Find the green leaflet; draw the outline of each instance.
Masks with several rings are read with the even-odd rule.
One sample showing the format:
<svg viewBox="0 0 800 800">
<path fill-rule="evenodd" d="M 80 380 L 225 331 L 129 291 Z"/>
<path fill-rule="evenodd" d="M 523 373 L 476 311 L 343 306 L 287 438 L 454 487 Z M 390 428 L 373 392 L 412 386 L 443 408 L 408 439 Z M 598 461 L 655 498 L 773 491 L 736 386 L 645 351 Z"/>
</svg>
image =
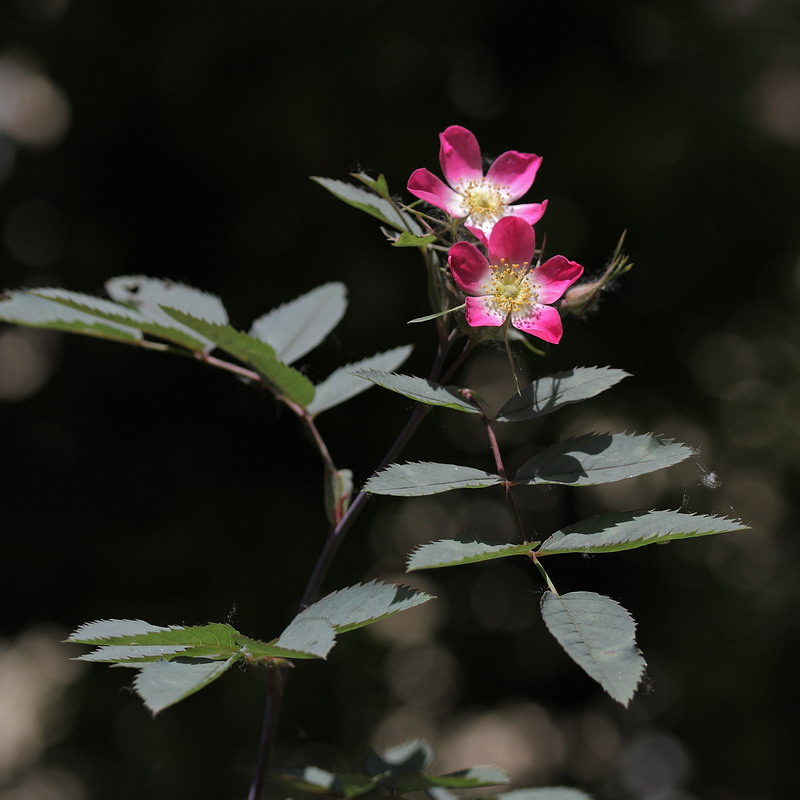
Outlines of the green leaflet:
<svg viewBox="0 0 800 800">
<path fill-rule="evenodd" d="M 495 417 L 496 421 L 511 422 L 528 420 L 551 413 L 562 407 L 597 395 L 630 375 L 626 371 L 605 367 L 577 367 L 566 371 L 542 378 L 524 387 L 520 393 L 513 395 L 497 413 Z"/>
<path fill-rule="evenodd" d="M 396 247 L 424 247 L 437 241 L 437 236 L 433 234 L 418 236 L 405 231 L 391 244 Z"/>
<path fill-rule="evenodd" d="M 364 794 L 375 788 L 378 784 L 376 780 L 364 774 L 352 773 L 335 773 L 313 766 L 303 767 L 280 767 L 271 771 L 271 777 L 285 785 L 296 789 L 314 794 L 322 794 L 347 799 L 354 798 Z"/>
<path fill-rule="evenodd" d="M 641 679 L 646 664 L 635 644 L 635 622 L 630 614 L 617 602 L 607 597 L 591 592 L 576 592 L 560 595 L 548 591 L 542 596 L 541 611 L 546 626 L 568 655 L 614 699 L 624 705 L 628 704 Z"/>
<path fill-rule="evenodd" d="M 410 554 L 407 564 L 407 571 L 444 567 L 490 560 L 518 555 L 525 555 L 536 548 L 538 542 L 529 542 L 521 544 L 490 544 L 474 539 L 462 539 L 458 540 L 442 540 L 422 545 Z"/>
<path fill-rule="evenodd" d="M 419 496 L 433 494 L 463 488 L 482 488 L 503 483 L 499 475 L 490 474 L 474 468 L 455 465 L 426 462 L 393 464 L 370 478 L 364 486 L 364 490 L 371 493 L 399 496 Z"/>
<path fill-rule="evenodd" d="M 398 211 L 390 201 L 369 191 L 345 182 L 326 178 L 312 176 L 311 179 L 346 203 L 361 210 L 400 231 L 407 231 L 418 236 L 423 234 L 423 230 L 411 215 Z"/>
<path fill-rule="evenodd" d="M 326 379 L 315 387 L 315 397 L 307 407 L 309 413 L 316 415 L 336 406 L 354 397 L 370 388 L 370 384 L 352 373 L 364 370 L 386 370 L 390 371 L 397 368 L 407 359 L 413 347 L 407 344 L 341 367 L 336 370 Z"/>
<path fill-rule="evenodd" d="M 281 396 L 302 406 L 306 406 L 314 398 L 314 388 L 312 383 L 298 371 L 278 360 L 272 347 L 264 342 L 236 330 L 228 325 L 221 325 L 196 318 L 177 309 L 164 307 L 164 312 L 170 317 L 180 322 L 209 340 L 217 347 L 251 367 Z"/>
<path fill-rule="evenodd" d="M 550 554 L 576 552 L 590 553 L 611 552 L 630 549 L 656 543 L 665 543 L 674 540 L 714 534 L 750 530 L 747 526 L 737 520 L 665 510 L 614 512 L 602 514 L 582 521 L 555 533 L 542 543 L 536 554 Z"/>
<path fill-rule="evenodd" d="M 249 335 L 270 345 L 279 361 L 290 364 L 317 347 L 340 322 L 347 308 L 347 290 L 343 283 L 333 282 L 318 287 L 303 295 L 268 312 L 253 322 Z"/>
<path fill-rule="evenodd" d="M 458 387 L 448 387 L 429 380 L 414 376 L 402 375 L 370 369 L 355 373 L 359 377 L 372 382 L 380 386 L 425 404 L 444 407 L 468 413 L 480 414 L 480 409 L 461 395 Z"/>
<path fill-rule="evenodd" d="M 623 434 L 590 434 L 569 439 L 548 448 L 524 463 L 515 476 L 514 484 L 561 484 L 579 486 L 607 483 L 641 475 L 676 464 L 692 455 L 693 451 L 684 445 L 652 436 Z"/>
</svg>

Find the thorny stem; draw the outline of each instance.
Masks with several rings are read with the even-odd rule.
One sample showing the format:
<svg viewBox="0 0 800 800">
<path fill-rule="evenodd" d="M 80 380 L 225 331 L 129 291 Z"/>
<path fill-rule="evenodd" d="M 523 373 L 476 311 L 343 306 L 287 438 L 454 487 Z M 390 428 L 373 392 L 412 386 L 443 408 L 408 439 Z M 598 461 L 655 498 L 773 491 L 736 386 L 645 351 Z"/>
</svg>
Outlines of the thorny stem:
<svg viewBox="0 0 800 800">
<path fill-rule="evenodd" d="M 337 524 L 332 526 L 307 584 L 299 605 L 298 613 L 313 603 L 317 598 L 322 584 L 337 552 L 347 532 L 365 505 L 368 495 L 362 488 Z M 289 674 L 289 664 L 277 664 L 273 667 L 277 676 L 275 683 L 271 683 L 263 720 L 257 765 L 247 800 L 259 800 L 260 795 L 270 761 L 272 745 L 277 727 L 280 702 Z M 419 404 L 375 471 L 380 470 L 396 459 L 430 409 L 429 406 Z M 455 328 L 446 337 L 441 334 L 437 354 L 429 375 L 430 380 L 439 380 L 446 356 L 457 335 Z M 475 344 L 474 339 L 469 339 L 463 350 L 441 377 L 441 381 L 447 381 L 461 365 Z M 320 436 L 311 422 L 312 435 Z"/>
</svg>

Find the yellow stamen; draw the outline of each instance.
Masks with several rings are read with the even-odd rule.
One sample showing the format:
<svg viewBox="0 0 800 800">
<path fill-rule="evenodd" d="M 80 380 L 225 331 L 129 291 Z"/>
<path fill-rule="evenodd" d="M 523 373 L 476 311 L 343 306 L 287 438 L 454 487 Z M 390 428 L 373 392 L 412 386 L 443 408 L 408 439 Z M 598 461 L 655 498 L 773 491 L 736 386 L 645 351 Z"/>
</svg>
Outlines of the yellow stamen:
<svg viewBox="0 0 800 800">
<path fill-rule="evenodd" d="M 522 265 L 514 263 L 509 264 L 502 258 L 500 264 L 491 265 L 492 275 L 488 283 L 483 286 L 495 309 L 505 315 L 517 313 L 523 309 L 527 310 L 531 304 L 537 302 L 538 297 L 529 281 L 525 279 L 530 269 L 530 264 L 525 261 Z"/>
<path fill-rule="evenodd" d="M 491 223 L 502 217 L 510 198 L 508 187 L 489 181 L 485 178 L 461 182 L 457 188 L 463 199 L 464 208 L 474 224 Z"/>
</svg>

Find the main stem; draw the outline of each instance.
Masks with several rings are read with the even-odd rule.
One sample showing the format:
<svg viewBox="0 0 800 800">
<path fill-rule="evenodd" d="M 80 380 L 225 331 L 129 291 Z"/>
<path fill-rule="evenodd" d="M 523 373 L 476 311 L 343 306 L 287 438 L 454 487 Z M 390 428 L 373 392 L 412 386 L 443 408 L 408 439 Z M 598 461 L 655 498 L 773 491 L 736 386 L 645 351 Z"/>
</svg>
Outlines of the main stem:
<svg viewBox="0 0 800 800">
<path fill-rule="evenodd" d="M 274 673 L 271 679 L 262 726 L 256 768 L 247 800 L 259 800 L 270 761 L 283 693 L 288 679 L 290 665 L 280 660 L 269 667 Z M 347 532 L 364 507 L 369 495 L 362 489 L 354 499 L 338 523 L 332 526 L 307 584 L 298 608 L 298 613 L 317 600 L 323 582 L 342 543 Z M 449 380 L 470 352 L 474 344 L 473 339 L 469 339 L 463 350 L 442 376 L 442 370 L 446 356 L 456 336 L 455 329 L 447 336 L 440 326 L 437 353 L 429 375 L 429 380 Z M 431 408 L 426 405 L 419 405 L 377 467 L 375 473 L 395 461 Z M 308 426 L 318 446 L 321 440 L 315 427 Z M 325 448 L 320 451 L 326 465 L 331 464 Z"/>
</svg>

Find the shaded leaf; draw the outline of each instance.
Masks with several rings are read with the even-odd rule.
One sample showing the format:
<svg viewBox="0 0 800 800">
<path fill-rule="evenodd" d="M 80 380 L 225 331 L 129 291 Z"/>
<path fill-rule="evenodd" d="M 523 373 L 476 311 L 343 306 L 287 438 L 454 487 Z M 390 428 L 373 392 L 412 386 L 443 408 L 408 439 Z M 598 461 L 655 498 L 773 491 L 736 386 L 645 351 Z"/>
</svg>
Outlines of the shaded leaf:
<svg viewBox="0 0 800 800">
<path fill-rule="evenodd" d="M 0 321 L 33 327 L 94 336 L 111 340 L 134 344 L 141 340 L 140 331 L 106 320 L 100 319 L 96 316 L 31 293 L 17 292 L 12 291 L 0 296 Z M 54 290 L 37 290 L 41 291 L 56 291 Z"/>
<path fill-rule="evenodd" d="M 277 394 L 303 407 L 312 400 L 314 395 L 314 385 L 301 373 L 278 360 L 272 347 L 266 343 L 254 338 L 227 325 L 220 325 L 195 318 L 177 309 L 163 307 L 165 312 L 191 329 L 200 333 L 220 349 L 253 368 Z"/>
<path fill-rule="evenodd" d="M 400 496 L 419 496 L 439 493 L 456 489 L 471 488 L 482 488 L 503 483 L 500 476 L 469 467 L 429 462 L 416 462 L 403 464 L 393 464 L 369 479 L 363 487 L 365 491 L 376 494 Z"/>
<path fill-rule="evenodd" d="M 579 486 L 611 482 L 641 475 L 676 464 L 692 455 L 693 451 L 687 446 L 653 436 L 623 434 L 590 434 L 569 439 L 548 448 L 524 463 L 515 476 L 514 483 L 531 484 L 559 484 Z"/>
<path fill-rule="evenodd" d="M 143 667 L 134 680 L 134 689 L 154 715 L 205 687 L 223 674 L 237 660 L 238 656 L 233 656 L 225 661 L 215 661 L 199 660 L 195 662 L 171 661 L 156 661 Z"/>
<path fill-rule="evenodd" d="M 553 534 L 542 544 L 537 552 L 543 554 L 578 552 L 588 553 L 617 551 L 635 548 L 654 543 L 664 543 L 674 540 L 721 533 L 749 530 L 749 527 L 738 521 L 725 518 L 664 510 L 616 512 L 602 514 L 579 522 Z"/>
<path fill-rule="evenodd" d="M 308 617 L 321 617 L 329 621 L 337 633 L 341 633 L 370 624 L 391 615 L 411 608 L 433 599 L 431 595 L 409 587 L 375 581 L 364 584 L 358 584 L 333 592 L 310 606 L 298 615 L 297 619 Z"/>
<path fill-rule="evenodd" d="M 592 800 L 591 796 L 580 790 L 568 787 L 539 787 L 541 788 L 519 789 L 502 793 L 495 796 L 495 800 Z"/>
<path fill-rule="evenodd" d="M 316 415 L 326 410 L 336 406 L 371 388 L 369 382 L 355 376 L 354 372 L 373 369 L 390 371 L 399 367 L 408 357 L 412 350 L 412 346 L 405 345 L 390 350 L 341 367 L 336 370 L 325 380 L 316 386 L 314 400 L 306 406 L 309 412 Z"/>
<path fill-rule="evenodd" d="M 196 318 L 220 325 L 228 324 L 228 314 L 221 301 L 218 297 L 190 286 L 168 280 L 148 277 L 141 275 L 115 277 L 106 282 L 105 287 L 111 298 L 119 303 L 132 305 L 153 322 L 168 329 L 178 329 L 196 340 L 196 333 L 165 314 L 161 307 L 166 306 L 177 309 Z M 203 339 L 203 349 L 210 349 L 211 340 Z"/>
<path fill-rule="evenodd" d="M 641 678 L 645 663 L 635 643 L 635 622 L 630 614 L 617 602 L 607 597 L 591 592 L 574 592 L 559 596 L 547 590 L 541 600 L 541 613 L 547 627 L 568 655 L 614 699 L 624 705 L 628 704 Z"/>
<path fill-rule="evenodd" d="M 576 367 L 576 368 L 542 378 L 528 385 L 518 394 L 514 394 L 498 412 L 495 418 L 498 421 L 511 422 L 527 420 L 550 413 L 564 406 L 595 396 L 611 387 L 630 374 L 622 370 L 605 367 Z"/>
<path fill-rule="evenodd" d="M 365 212 L 400 231 L 407 231 L 418 236 L 423 233 L 422 229 L 416 221 L 408 214 L 398 211 L 390 201 L 369 191 L 342 181 L 314 176 L 310 178 L 346 203 Z"/>
<path fill-rule="evenodd" d="M 380 784 L 392 791 L 398 786 L 398 781 L 405 776 L 416 776 L 431 764 L 433 757 L 433 749 L 427 741 L 420 739 L 408 741 L 392 747 L 380 753 L 370 749 L 367 756 L 366 763 L 367 772 L 371 775 L 379 778 Z"/>
<path fill-rule="evenodd" d="M 461 395 L 458 387 L 448 387 L 429 380 L 414 376 L 402 375 L 371 369 L 357 372 L 358 377 L 372 382 L 380 386 L 425 404 L 444 407 L 469 413 L 480 414 L 480 409 Z"/>
<path fill-rule="evenodd" d="M 474 539 L 459 539 L 455 540 L 442 540 L 422 545 L 410 554 L 407 564 L 407 571 L 443 567 L 477 562 L 518 555 L 524 555 L 535 549 L 537 542 L 528 542 L 521 544 L 490 544 Z"/>
<path fill-rule="evenodd" d="M 250 330 L 250 336 L 267 343 L 274 348 L 277 358 L 285 363 L 290 364 L 305 355 L 321 343 L 342 319 L 347 307 L 347 290 L 343 283 L 333 282 L 318 287 L 303 295 L 268 312 L 254 321 Z"/>
</svg>

